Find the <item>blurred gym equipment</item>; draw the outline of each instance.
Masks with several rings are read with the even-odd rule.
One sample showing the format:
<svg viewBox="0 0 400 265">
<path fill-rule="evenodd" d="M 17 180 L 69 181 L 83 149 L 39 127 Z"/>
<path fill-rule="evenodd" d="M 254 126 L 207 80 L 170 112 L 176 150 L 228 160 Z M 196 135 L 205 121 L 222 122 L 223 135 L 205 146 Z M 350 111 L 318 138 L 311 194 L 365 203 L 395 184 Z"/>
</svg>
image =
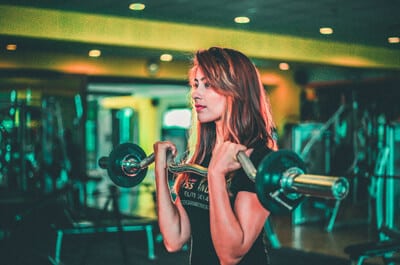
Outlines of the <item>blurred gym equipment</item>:
<svg viewBox="0 0 400 265">
<path fill-rule="evenodd" d="M 384 141 L 383 145 L 380 149 L 371 183 L 370 192 L 375 201 L 375 218 L 377 233 L 377 241 L 364 242 L 347 246 L 344 250 L 348 255 L 353 264 L 360 265 L 367 259 L 375 257 L 381 257 L 384 263 L 388 265 L 395 264 L 399 264 L 400 258 L 398 254 L 400 250 L 400 207 L 399 203 L 400 197 L 400 137 L 400 123 L 386 125 L 384 129 Z"/>
</svg>

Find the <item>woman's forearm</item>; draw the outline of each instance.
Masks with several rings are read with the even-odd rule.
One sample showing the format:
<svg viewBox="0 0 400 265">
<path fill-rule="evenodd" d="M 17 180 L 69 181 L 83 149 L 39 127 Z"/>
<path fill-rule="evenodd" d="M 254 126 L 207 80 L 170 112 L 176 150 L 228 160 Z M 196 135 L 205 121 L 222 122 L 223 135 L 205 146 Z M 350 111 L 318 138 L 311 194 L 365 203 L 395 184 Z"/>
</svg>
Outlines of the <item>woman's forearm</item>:
<svg viewBox="0 0 400 265">
<path fill-rule="evenodd" d="M 166 168 L 155 168 L 156 180 L 156 197 L 158 220 L 160 231 L 163 237 L 164 243 L 167 250 L 172 252 L 181 249 L 188 239 L 188 234 L 190 234 L 187 227 L 186 221 L 182 217 L 182 213 L 180 209 L 176 206 L 172 200 L 170 192 L 169 184 L 166 175 Z"/>
<path fill-rule="evenodd" d="M 210 211 L 210 219 L 212 240 L 218 256 L 219 256 L 221 264 L 234 264 L 238 263 L 246 251 L 244 244 L 244 233 L 238 220 L 231 206 L 225 181 L 225 177 L 216 176 L 212 176 L 212 172 L 209 172 L 209 189 Z"/>
</svg>

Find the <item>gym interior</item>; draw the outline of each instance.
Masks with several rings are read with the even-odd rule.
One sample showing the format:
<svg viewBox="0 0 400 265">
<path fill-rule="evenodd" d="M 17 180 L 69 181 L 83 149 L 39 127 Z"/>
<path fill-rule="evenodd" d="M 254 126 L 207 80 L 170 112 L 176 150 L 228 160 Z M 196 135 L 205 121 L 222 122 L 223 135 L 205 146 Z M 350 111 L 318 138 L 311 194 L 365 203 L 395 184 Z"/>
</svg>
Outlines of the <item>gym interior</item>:
<svg viewBox="0 0 400 265">
<path fill-rule="evenodd" d="M 184 161 L 193 117 L 189 99 L 190 88 L 187 78 L 192 53 L 197 49 L 218 46 L 232 47 L 248 54 L 259 70 L 260 76 L 271 103 L 280 149 L 287 151 L 275 156 L 271 164 L 279 163 L 289 155 L 294 157 L 292 166 L 299 169 L 290 187 L 283 187 L 282 181 L 288 174 L 285 167 L 280 173 L 257 169 L 255 179 L 263 205 L 272 211 L 265 228 L 271 265 L 311 264 L 342 265 L 387 265 L 400 264 L 400 32 L 396 14 L 400 13 L 400 4 L 387 5 L 366 1 L 319 1 L 318 5 L 303 1 L 203 1 L 189 5 L 189 1 L 145 1 L 135 4 L 144 10 L 129 10 L 127 1 L 100 0 L 98 8 L 85 1 L 50 3 L 46 1 L 1 1 L 0 5 L 0 258 L 3 265 L 48 264 L 66 265 L 81 264 L 187 264 L 190 245 L 175 253 L 167 253 L 157 223 L 153 147 L 157 140 L 169 140 L 176 144 L 178 151 L 174 166 Z M 274 208 L 267 195 L 279 191 L 285 198 L 295 194 L 291 207 Z M 329 22 L 335 31 L 330 35 L 311 33 Z M 234 23 L 232 15 L 251 17 L 250 24 Z M 266 180 L 271 173 L 281 176 L 278 180 Z M 131 165 L 132 161 L 141 165 L 140 170 Z M 306 179 L 310 184 L 300 185 Z"/>
</svg>

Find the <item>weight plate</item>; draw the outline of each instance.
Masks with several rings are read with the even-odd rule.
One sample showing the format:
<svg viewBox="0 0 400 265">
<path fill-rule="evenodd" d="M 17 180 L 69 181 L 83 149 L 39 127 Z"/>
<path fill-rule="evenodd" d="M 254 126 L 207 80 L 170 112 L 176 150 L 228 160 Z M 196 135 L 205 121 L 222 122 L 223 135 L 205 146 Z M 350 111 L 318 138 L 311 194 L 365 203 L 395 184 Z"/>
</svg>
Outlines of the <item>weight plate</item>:
<svg viewBox="0 0 400 265">
<path fill-rule="evenodd" d="M 110 178 L 117 186 L 126 187 L 133 187 L 137 185 L 142 182 L 145 177 L 147 173 L 147 167 L 138 171 L 136 174 L 129 174 L 129 176 L 123 166 L 127 159 L 132 162 L 139 163 L 146 157 L 144 150 L 139 146 L 135 144 L 131 143 L 122 143 L 114 148 L 110 154 L 108 160 L 108 164 L 107 171 Z"/>
<path fill-rule="evenodd" d="M 294 152 L 290 150 L 280 150 L 271 153 L 262 159 L 257 170 L 256 183 L 256 191 L 258 198 L 264 207 L 273 213 L 278 213 L 287 212 L 294 209 L 301 201 L 303 197 L 296 194 L 288 194 L 282 189 L 280 183 L 283 173 L 290 168 L 296 167 L 305 172 L 305 164 L 301 158 Z"/>
</svg>

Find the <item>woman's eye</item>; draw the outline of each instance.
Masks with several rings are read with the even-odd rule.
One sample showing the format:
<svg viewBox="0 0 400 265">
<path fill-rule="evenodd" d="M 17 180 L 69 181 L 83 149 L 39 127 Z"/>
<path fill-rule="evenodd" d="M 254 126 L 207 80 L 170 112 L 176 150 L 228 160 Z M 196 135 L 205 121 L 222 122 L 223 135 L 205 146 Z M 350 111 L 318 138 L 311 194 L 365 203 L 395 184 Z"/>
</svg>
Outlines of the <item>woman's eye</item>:
<svg viewBox="0 0 400 265">
<path fill-rule="evenodd" d="M 205 82 L 207 83 L 204 83 L 204 87 L 207 88 L 209 88 L 211 86 L 209 82 Z"/>
</svg>

